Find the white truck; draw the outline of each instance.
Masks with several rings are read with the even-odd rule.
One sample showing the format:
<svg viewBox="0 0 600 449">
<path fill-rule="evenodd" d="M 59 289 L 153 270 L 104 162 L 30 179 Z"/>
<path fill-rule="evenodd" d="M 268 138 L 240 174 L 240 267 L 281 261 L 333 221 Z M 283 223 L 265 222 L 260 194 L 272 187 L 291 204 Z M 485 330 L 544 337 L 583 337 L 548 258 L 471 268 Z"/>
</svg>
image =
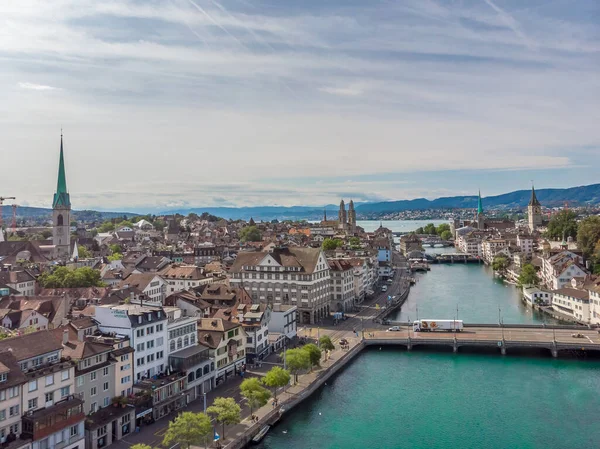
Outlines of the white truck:
<svg viewBox="0 0 600 449">
<path fill-rule="evenodd" d="M 414 321 L 413 326 L 413 332 L 418 332 L 447 331 L 450 332 L 454 331 L 459 332 L 463 330 L 463 320 L 443 320 L 423 319 Z"/>
</svg>

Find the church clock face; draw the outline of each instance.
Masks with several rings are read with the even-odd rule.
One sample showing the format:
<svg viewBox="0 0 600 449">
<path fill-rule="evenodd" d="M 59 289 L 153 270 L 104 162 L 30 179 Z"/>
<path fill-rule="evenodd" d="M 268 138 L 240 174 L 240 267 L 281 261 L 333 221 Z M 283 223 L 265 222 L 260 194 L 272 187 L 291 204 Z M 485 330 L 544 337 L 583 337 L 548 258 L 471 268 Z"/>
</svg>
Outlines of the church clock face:
<svg viewBox="0 0 600 449">
<path fill-rule="evenodd" d="M 57 229 L 57 233 L 58 235 L 62 235 L 63 233 L 63 228 L 62 226 L 58 226 Z"/>
</svg>

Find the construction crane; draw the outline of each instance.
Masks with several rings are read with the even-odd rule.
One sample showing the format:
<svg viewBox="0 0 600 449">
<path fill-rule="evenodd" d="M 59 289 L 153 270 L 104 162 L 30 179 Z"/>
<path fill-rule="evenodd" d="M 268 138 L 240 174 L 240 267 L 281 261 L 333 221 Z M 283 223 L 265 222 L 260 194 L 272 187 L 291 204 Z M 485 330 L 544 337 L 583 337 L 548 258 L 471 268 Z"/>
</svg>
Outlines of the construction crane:
<svg viewBox="0 0 600 449">
<path fill-rule="evenodd" d="M 13 199 L 17 199 L 14 197 L 4 197 L 0 196 L 0 229 L 2 228 L 3 222 L 3 215 L 2 217 L 3 210 L 2 205 L 3 207 L 3 202 L 6 200 Z"/>
</svg>

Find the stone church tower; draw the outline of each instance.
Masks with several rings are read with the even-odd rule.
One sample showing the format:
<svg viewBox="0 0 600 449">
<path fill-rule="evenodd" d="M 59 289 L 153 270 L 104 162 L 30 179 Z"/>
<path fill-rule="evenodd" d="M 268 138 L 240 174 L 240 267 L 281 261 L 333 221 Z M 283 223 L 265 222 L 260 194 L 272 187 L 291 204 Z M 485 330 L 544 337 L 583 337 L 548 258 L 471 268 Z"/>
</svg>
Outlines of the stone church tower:
<svg viewBox="0 0 600 449">
<path fill-rule="evenodd" d="M 339 228 L 345 230 L 347 225 L 347 212 L 345 208 L 345 204 L 343 200 L 341 200 L 339 210 L 338 216 Z"/>
<path fill-rule="evenodd" d="M 356 230 L 356 212 L 354 208 L 354 204 L 352 199 L 349 204 L 348 213 L 348 223 L 350 232 L 354 233 Z"/>
<path fill-rule="evenodd" d="M 477 225 L 477 229 L 481 230 L 485 229 L 485 219 L 484 212 L 482 204 L 482 200 L 481 195 L 479 190 L 478 197 L 478 204 L 476 217 Z"/>
<path fill-rule="evenodd" d="M 538 227 L 542 226 L 542 222 L 541 205 L 538 200 L 536 196 L 534 187 L 532 185 L 532 190 L 531 197 L 530 201 L 528 205 L 528 223 L 529 229 L 532 233 Z"/>
<path fill-rule="evenodd" d="M 57 187 L 53 200 L 53 234 L 54 256 L 56 258 L 67 260 L 70 256 L 70 216 L 71 208 L 70 197 L 67 189 L 64 163 L 63 146 L 63 138 L 61 132 L 61 141 L 59 163 Z"/>
</svg>

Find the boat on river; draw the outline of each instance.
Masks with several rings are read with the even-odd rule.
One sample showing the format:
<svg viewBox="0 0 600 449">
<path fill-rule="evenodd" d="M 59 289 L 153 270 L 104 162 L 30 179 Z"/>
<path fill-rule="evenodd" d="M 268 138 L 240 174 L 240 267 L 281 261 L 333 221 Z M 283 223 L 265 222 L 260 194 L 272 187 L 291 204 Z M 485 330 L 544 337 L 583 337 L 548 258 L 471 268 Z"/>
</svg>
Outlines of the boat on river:
<svg viewBox="0 0 600 449">
<path fill-rule="evenodd" d="M 265 425 L 265 426 L 261 428 L 259 432 L 253 437 L 252 442 L 255 444 L 259 444 L 270 429 L 271 425 Z"/>
</svg>

